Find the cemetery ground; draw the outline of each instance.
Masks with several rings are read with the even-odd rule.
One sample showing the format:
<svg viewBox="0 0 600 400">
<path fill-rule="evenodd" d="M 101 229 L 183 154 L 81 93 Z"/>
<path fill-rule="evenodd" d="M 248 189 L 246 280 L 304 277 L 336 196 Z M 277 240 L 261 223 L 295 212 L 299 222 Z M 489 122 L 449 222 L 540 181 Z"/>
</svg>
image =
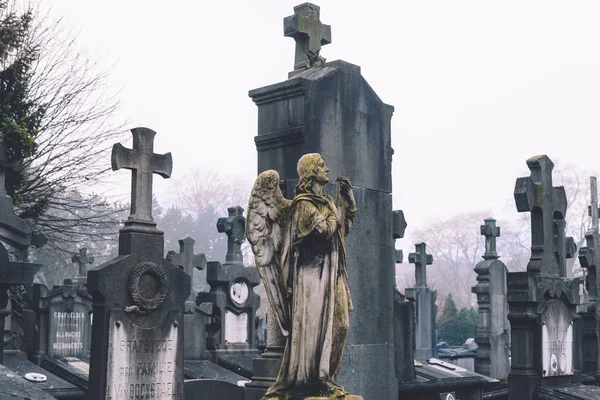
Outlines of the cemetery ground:
<svg viewBox="0 0 600 400">
<path fill-rule="evenodd" d="M 392 208 L 391 124 L 394 107 L 383 102 L 362 75 L 360 67 L 341 60 L 327 62 L 319 53 L 331 40 L 331 27 L 320 21 L 320 7 L 303 2 L 284 21 L 284 35 L 295 40 L 294 65 L 287 79 L 248 92 L 257 109 L 258 128 L 254 140 L 258 158 L 257 173 L 274 179 L 257 179 L 249 204 L 225 204 L 228 213 L 201 223 L 210 227 L 222 251 L 204 249 L 189 231 L 178 230 L 178 243 L 166 243 L 153 198 L 153 175 L 170 178 L 177 161 L 162 148 L 155 150 L 155 135 L 169 135 L 146 127 L 131 128 L 132 145 L 112 144 L 110 168 L 116 174 L 131 174 L 130 200 L 109 259 L 82 245 L 71 252 L 72 276 L 51 286 L 40 277 L 41 262 L 31 262 L 30 250 L 54 243 L 25 216 L 14 174 L 28 174 L 32 149 L 18 153 L 6 133 L 0 146 L 0 331 L 4 336 L 0 360 L 0 399 L 216 399 L 239 400 L 277 399 L 460 400 L 600 399 L 600 310 L 597 306 L 600 256 L 600 230 L 597 179 L 589 177 L 589 199 L 585 199 L 584 241 L 570 237 L 567 220 L 575 200 L 564 186 L 556 185 L 554 164 L 547 154 L 524 159 L 530 174 L 516 179 L 512 197 L 517 212 L 525 214 L 529 245 L 503 260 L 507 242 L 519 237 L 489 215 L 477 216 L 478 230 L 456 225 L 445 229 L 484 244 L 466 252 L 450 240 L 450 250 L 462 252 L 463 259 L 445 257 L 439 229 L 424 229 L 407 258 L 412 278 L 397 286 L 395 268 L 405 260 L 395 243 L 410 229 L 403 211 Z M 308 343 L 345 317 L 339 314 L 300 339 L 293 327 L 326 312 L 304 303 L 295 289 L 308 285 L 305 295 L 324 286 L 323 303 L 350 315 L 341 335 L 313 346 L 313 355 L 328 363 L 336 344 L 343 353 L 340 367 L 305 359 L 300 364 L 323 375 L 294 386 L 303 371 L 294 371 L 291 353 L 304 355 L 297 343 Z M 464 272 L 465 261 L 474 282 L 465 279 L 453 284 L 462 288 L 455 301 L 431 275 L 434 270 L 457 268 L 454 279 Z M 335 264 L 330 286 L 295 281 L 300 266 L 321 267 L 317 282 Z M 309 233 L 290 211 L 304 200 L 328 217 L 308 219 Z M 573 277 L 572 260 L 578 258 L 585 274 Z M 290 395 L 273 394 L 278 384 L 289 385 Z M 323 161 L 316 167 L 298 162 L 308 157 Z M 256 239 L 256 220 L 268 235 Z M 279 210 L 264 193 L 279 195 Z M 17 20 L 4 18 L 4 27 L 20 26 Z M 291 311 L 296 325 L 279 317 Z M 183 225 L 184 215 L 166 212 Z M 253 240 L 253 259 L 247 251 L 249 237 Z M 247 207 L 255 213 L 249 224 L 245 215 Z M 343 291 L 326 291 L 343 281 Z M 314 247 L 297 244 L 306 238 Z M 524 268 L 512 268 L 522 259 Z M 258 295 L 262 279 L 264 296 Z"/>
</svg>

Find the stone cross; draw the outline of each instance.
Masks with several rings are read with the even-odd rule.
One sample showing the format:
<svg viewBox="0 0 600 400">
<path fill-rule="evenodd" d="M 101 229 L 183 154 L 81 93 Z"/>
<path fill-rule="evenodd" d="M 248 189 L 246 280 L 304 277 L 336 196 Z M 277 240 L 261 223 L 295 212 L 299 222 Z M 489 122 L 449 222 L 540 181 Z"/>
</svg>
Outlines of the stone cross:
<svg viewBox="0 0 600 400">
<path fill-rule="evenodd" d="M 416 282 L 415 287 L 427 287 L 426 272 L 426 265 L 432 265 L 433 259 L 432 255 L 426 253 L 426 243 L 419 243 L 415 245 L 415 253 L 409 253 L 409 262 L 415 264 L 415 278 Z"/>
<path fill-rule="evenodd" d="M 87 249 L 88 248 L 84 247 L 79 250 L 79 254 L 72 255 L 72 262 L 78 265 L 78 277 L 87 277 L 87 264 L 92 264 L 94 261 L 94 256 L 87 256 Z"/>
<path fill-rule="evenodd" d="M 174 251 L 169 251 L 166 258 L 167 260 L 181 268 L 186 273 L 191 277 L 193 277 L 193 269 L 204 270 L 207 264 L 207 261 L 204 253 L 194 254 L 194 248 L 195 240 L 188 236 L 184 239 L 180 239 L 179 242 L 180 249 L 178 254 Z M 193 294 L 191 292 L 188 301 L 195 301 Z"/>
<path fill-rule="evenodd" d="M 331 26 L 320 23 L 320 7 L 310 3 L 304 3 L 294 7 L 294 15 L 284 18 L 284 36 L 289 37 L 293 37 L 296 41 L 294 70 L 309 68 L 319 62 L 325 61 L 319 54 L 321 47 L 331 43 Z"/>
<path fill-rule="evenodd" d="M 245 228 L 246 221 L 243 215 L 244 208 L 238 206 L 228 208 L 228 217 L 219 218 L 217 224 L 218 232 L 227 234 L 228 240 L 226 260 L 225 264 L 239 264 L 243 263 L 243 258 L 241 250 L 241 246 L 246 239 Z"/>
<path fill-rule="evenodd" d="M 586 287 L 590 301 L 596 301 L 598 297 L 598 286 L 597 279 L 598 273 L 597 269 L 600 264 L 600 252 L 598 204 L 598 196 L 597 181 L 596 177 L 590 177 L 591 199 L 591 205 L 589 208 L 589 213 L 591 217 L 591 229 L 585 233 L 586 241 L 586 246 L 579 249 L 579 259 L 582 267 L 587 268 Z"/>
<path fill-rule="evenodd" d="M 153 153 L 153 143 L 156 132 L 147 128 L 135 128 L 131 130 L 133 138 L 133 149 L 128 149 L 118 143 L 113 146 L 112 153 L 112 169 L 115 171 L 123 168 L 132 170 L 131 214 L 128 219 L 144 223 L 153 223 L 152 214 L 152 174 L 155 173 L 165 178 L 169 178 L 172 171 L 172 158 L 171 153 L 162 154 L 157 154 Z"/>
<path fill-rule="evenodd" d="M 496 238 L 500 236 L 500 227 L 496 226 L 496 220 L 491 218 L 484 220 L 484 225 L 481 225 L 480 228 L 481 235 L 485 236 L 485 252 L 483 256 L 484 260 L 492 260 L 500 258 L 498 257 L 496 249 Z"/>
<path fill-rule="evenodd" d="M 18 171 L 21 167 L 21 160 L 15 159 L 9 155 L 9 150 L 5 145 L 0 145 L 0 195 L 7 196 L 6 187 L 5 188 L 6 173 L 12 171 Z"/>
<path fill-rule="evenodd" d="M 546 155 L 532 157 L 526 161 L 531 173 L 530 177 L 517 178 L 514 193 L 515 202 L 518 212 L 530 211 L 531 215 L 531 230 L 532 240 L 530 260 L 526 269 L 531 272 L 540 272 L 551 275 L 560 276 L 561 270 L 560 262 L 556 257 L 556 253 L 567 254 L 559 249 L 561 245 L 560 240 L 555 240 L 555 221 L 564 220 L 567 206 L 567 202 L 564 187 L 552 187 L 552 172 L 554 165 Z M 558 232 L 558 236 L 564 237 L 564 228 L 562 234 Z M 560 224 L 557 225 L 560 231 Z"/>
<path fill-rule="evenodd" d="M 394 210 L 392 214 L 393 216 L 392 224 L 393 234 L 393 238 L 396 240 L 404 237 L 407 224 L 404 214 L 402 210 Z M 403 263 L 403 251 L 400 249 L 395 249 L 395 263 Z"/>
</svg>

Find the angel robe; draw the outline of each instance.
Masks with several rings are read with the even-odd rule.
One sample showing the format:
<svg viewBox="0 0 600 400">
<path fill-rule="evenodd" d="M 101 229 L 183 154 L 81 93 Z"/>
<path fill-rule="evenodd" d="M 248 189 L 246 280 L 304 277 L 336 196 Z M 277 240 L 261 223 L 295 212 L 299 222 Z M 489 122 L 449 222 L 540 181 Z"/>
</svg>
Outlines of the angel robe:
<svg viewBox="0 0 600 400">
<path fill-rule="evenodd" d="M 298 395 L 303 393 L 314 394 L 315 389 L 329 395 L 338 388 L 338 393 L 343 393 L 343 389 L 333 381 L 339 372 L 349 324 L 348 312 L 352 307 L 348 286 L 343 233 L 349 230 L 356 210 L 346 207 L 343 230 L 337 225 L 336 208 L 330 197 L 320 196 L 310 193 L 295 196 L 290 209 L 291 215 L 288 234 L 283 247 L 283 258 L 282 269 L 291 293 L 290 305 L 291 311 L 291 327 L 277 381 L 267 392 L 267 397 L 276 397 L 290 393 Z"/>
</svg>

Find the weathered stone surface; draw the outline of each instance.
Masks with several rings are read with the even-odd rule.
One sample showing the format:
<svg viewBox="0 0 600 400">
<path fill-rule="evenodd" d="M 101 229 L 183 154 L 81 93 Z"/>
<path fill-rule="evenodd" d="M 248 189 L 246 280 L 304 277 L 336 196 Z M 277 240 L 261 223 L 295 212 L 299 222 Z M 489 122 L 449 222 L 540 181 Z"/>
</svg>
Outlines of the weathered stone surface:
<svg viewBox="0 0 600 400">
<path fill-rule="evenodd" d="M 205 379 L 194 379 L 185 381 L 185 400 L 198 400 L 211 399 L 244 400 L 244 389 L 236 384 L 224 381 Z"/>
<path fill-rule="evenodd" d="M 224 381 L 237 385 L 238 382 L 247 380 L 248 378 L 233 372 L 208 360 L 185 360 L 184 363 L 185 379 L 208 379 Z"/>
<path fill-rule="evenodd" d="M 56 399 L 39 388 L 35 386 L 4 366 L 0 364 L 0 400 L 29 400 L 33 399 L 40 400 L 52 400 Z"/>
<path fill-rule="evenodd" d="M 496 226 L 496 221 L 492 219 L 486 219 L 480 229 L 482 234 L 485 238 L 485 252 L 483 256 L 484 260 L 478 263 L 474 269 L 477 274 L 477 285 L 472 288 L 472 292 L 477 295 L 479 318 L 477 332 L 475 338 L 477 348 L 475 360 L 475 372 L 501 380 L 506 382 L 510 368 L 509 360 L 510 346 L 510 324 L 508 320 L 507 284 L 506 280 L 507 268 L 499 259 L 496 249 L 496 239 L 500 234 L 500 227 Z"/>
<path fill-rule="evenodd" d="M 183 400 L 183 316 L 184 304 L 190 293 L 190 277 L 177 267 L 164 259 L 163 250 L 164 242 L 163 233 L 156 228 L 151 216 L 152 172 L 168 177 L 171 170 L 170 154 L 164 156 L 153 154 L 153 140 L 155 132 L 145 128 L 132 129 L 134 140 L 133 152 L 117 144 L 113 149 L 113 169 L 126 168 L 133 170 L 131 215 L 119 233 L 119 255 L 114 259 L 88 271 L 88 289 L 94 300 L 92 347 L 90 369 L 89 400 L 129 397 L 143 397 L 154 392 L 157 397 L 162 396 Z"/>
</svg>

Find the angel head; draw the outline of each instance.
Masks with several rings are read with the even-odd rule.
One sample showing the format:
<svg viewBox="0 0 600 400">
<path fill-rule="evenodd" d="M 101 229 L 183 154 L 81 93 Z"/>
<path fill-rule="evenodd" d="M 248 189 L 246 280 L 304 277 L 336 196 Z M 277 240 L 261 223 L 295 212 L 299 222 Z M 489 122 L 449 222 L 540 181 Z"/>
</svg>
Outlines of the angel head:
<svg viewBox="0 0 600 400">
<path fill-rule="evenodd" d="M 297 166 L 297 172 L 299 177 L 299 181 L 295 189 L 295 194 L 297 195 L 303 193 L 314 193 L 313 186 L 314 183 L 325 185 L 329 180 L 329 169 L 327 168 L 321 155 L 317 153 L 310 153 L 302 156 L 299 160 Z"/>
</svg>

